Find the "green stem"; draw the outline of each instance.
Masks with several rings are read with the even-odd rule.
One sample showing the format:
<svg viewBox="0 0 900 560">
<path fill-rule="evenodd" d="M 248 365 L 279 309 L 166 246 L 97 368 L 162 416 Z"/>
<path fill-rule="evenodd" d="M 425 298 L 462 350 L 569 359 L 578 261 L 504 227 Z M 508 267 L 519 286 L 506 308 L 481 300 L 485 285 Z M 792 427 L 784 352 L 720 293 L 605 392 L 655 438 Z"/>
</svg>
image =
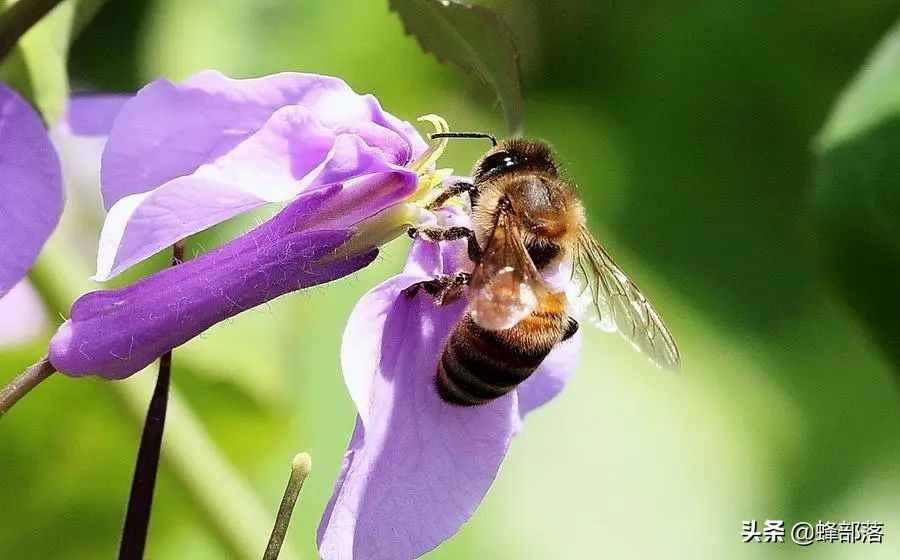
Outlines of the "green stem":
<svg viewBox="0 0 900 560">
<path fill-rule="evenodd" d="M 278 560 L 279 555 L 288 529 L 293 511 L 304 482 L 311 470 L 311 458 L 308 453 L 300 453 L 293 458 L 291 474 L 283 496 L 269 542 L 262 560 Z"/>
<path fill-rule="evenodd" d="M 8 384 L 0 390 L 0 418 L 26 394 L 32 389 L 51 375 L 57 370 L 50 364 L 49 360 L 46 356 L 16 377 Z"/>
<path fill-rule="evenodd" d="M 3 61 L 21 37 L 63 0 L 19 0 L 0 13 L 0 62 Z"/>
</svg>

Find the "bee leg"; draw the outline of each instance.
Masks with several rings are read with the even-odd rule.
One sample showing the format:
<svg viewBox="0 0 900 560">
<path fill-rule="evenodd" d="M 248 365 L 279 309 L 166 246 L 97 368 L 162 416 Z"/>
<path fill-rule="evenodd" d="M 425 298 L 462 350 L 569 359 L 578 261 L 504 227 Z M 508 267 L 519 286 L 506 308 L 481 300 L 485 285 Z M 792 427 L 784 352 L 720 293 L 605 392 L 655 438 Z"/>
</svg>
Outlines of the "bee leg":
<svg viewBox="0 0 900 560">
<path fill-rule="evenodd" d="M 466 238 L 468 243 L 467 247 L 470 260 L 476 263 L 481 260 L 481 248 L 479 245 L 474 231 L 468 228 L 456 226 L 447 228 L 434 227 L 412 228 L 408 229 L 408 234 L 412 239 L 420 238 L 425 240 L 434 242 L 455 240 L 459 239 Z"/>
<path fill-rule="evenodd" d="M 441 276 L 434 279 L 416 283 L 403 290 L 403 294 L 410 299 L 415 297 L 421 288 L 427 293 L 432 296 L 437 303 L 442 306 L 454 302 L 461 296 L 463 287 L 468 285 L 471 277 L 470 273 L 461 272 L 453 276 Z"/>
<path fill-rule="evenodd" d="M 438 303 L 442 306 L 453 302 L 459 299 L 462 294 L 464 287 L 469 285 L 471 278 L 471 274 L 466 272 L 458 272 L 451 280 L 449 285 L 445 287 L 438 297 Z"/>
<path fill-rule="evenodd" d="M 576 334 L 579 328 L 579 324 L 573 317 L 568 317 L 568 322 L 563 336 L 561 341 L 565 341 L 569 339 Z"/>
<path fill-rule="evenodd" d="M 450 277 L 439 277 L 439 278 L 415 283 L 406 288 L 402 292 L 406 297 L 412 299 L 417 295 L 420 289 L 424 289 L 428 294 L 436 298 L 442 291 L 446 281 Z"/>
<path fill-rule="evenodd" d="M 435 210 L 439 208 L 450 199 L 464 193 L 469 193 L 470 199 L 473 203 L 477 197 L 478 189 L 474 184 L 466 182 L 457 182 L 446 188 L 434 201 L 427 205 L 427 209 L 431 210 Z"/>
</svg>

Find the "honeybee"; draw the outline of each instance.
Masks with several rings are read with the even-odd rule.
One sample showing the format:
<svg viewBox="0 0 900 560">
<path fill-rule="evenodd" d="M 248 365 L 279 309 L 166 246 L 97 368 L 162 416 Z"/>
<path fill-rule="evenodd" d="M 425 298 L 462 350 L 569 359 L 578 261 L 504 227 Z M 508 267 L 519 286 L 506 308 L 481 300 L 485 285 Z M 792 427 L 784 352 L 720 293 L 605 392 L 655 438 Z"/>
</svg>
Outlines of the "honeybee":
<svg viewBox="0 0 900 560">
<path fill-rule="evenodd" d="M 406 295 L 412 297 L 422 288 L 443 304 L 459 298 L 467 287 L 468 308 L 447 339 L 436 373 L 436 388 L 441 398 L 452 405 L 470 406 L 486 403 L 511 391 L 531 375 L 555 346 L 575 335 L 580 324 L 568 314 L 569 302 L 566 292 L 553 289 L 542 274 L 569 262 L 581 299 L 586 298 L 600 328 L 616 330 L 659 367 L 677 370 L 681 360 L 675 340 L 647 299 L 586 228 L 584 209 L 575 185 L 562 177 L 550 147 L 542 141 L 512 138 L 498 143 L 491 135 L 480 133 L 437 133 L 432 138 L 488 138 L 494 145 L 474 166 L 471 183 L 461 182 L 448 187 L 429 207 L 436 210 L 453 197 L 468 193 L 471 201 L 473 228 L 455 227 L 410 229 L 410 236 L 435 241 L 467 238 L 469 256 L 475 265 L 472 272 L 422 282 L 407 288 Z"/>
</svg>

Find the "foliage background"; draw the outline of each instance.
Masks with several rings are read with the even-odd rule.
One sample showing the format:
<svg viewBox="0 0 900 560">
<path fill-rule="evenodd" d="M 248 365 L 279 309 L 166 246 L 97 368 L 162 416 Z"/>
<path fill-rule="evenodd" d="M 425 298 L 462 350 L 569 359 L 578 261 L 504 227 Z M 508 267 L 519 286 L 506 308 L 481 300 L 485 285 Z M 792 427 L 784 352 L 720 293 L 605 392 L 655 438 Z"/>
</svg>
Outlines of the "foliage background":
<svg viewBox="0 0 900 560">
<path fill-rule="evenodd" d="M 889 347 L 850 305 L 878 282 L 831 281 L 851 277 L 866 255 L 849 251 L 832 260 L 814 213 L 816 162 L 813 142 L 840 93 L 899 14 L 898 2 L 679 2 L 523 1 L 503 4 L 522 50 L 526 92 L 525 131 L 552 142 L 586 198 L 594 230 L 657 304 L 681 343 L 685 366 L 675 377 L 653 369 L 616 337 L 591 332 L 579 373 L 561 397 L 531 417 L 483 505 L 460 534 L 428 558 L 746 558 L 887 559 L 900 554 L 900 387 Z M 148 557 L 201 559 L 246 556 L 223 532 L 223 518 L 253 528 L 254 506 L 275 512 L 293 453 L 307 449 L 315 463 L 288 535 L 299 558 L 314 558 L 314 533 L 353 425 L 354 411 L 341 380 L 338 354 L 343 323 L 360 295 L 401 266 L 407 243 L 398 240 L 368 270 L 336 284 L 288 296 L 222 324 L 175 353 L 174 383 L 200 425 L 254 497 L 216 483 L 220 465 L 206 448 L 187 446 L 186 460 L 165 462 L 158 485 Z M 388 110 L 408 120 L 432 111 L 447 117 L 455 129 L 503 131 L 501 114 L 484 88 L 422 52 L 382 1 L 110 0 L 73 44 L 69 65 L 74 90 L 132 91 L 159 75 L 178 80 L 209 66 L 240 77 L 293 69 L 338 75 L 360 92 L 374 92 Z M 98 559 L 115 555 L 144 404 L 126 389 L 95 380 L 55 377 L 18 405 L 0 426 L 0 557 Z M 801 521 L 877 520 L 887 524 L 883 545 L 740 544 L 742 519 Z M 65 312 L 91 262 L 66 250 L 76 229 L 96 237 L 96 222 L 72 215 L 33 273 L 37 285 L 60 294 L 50 313 Z M 43 340 L 0 351 L 0 372 L 8 378 L 39 357 L 51 332 Z M 461 172 L 468 169 L 482 146 L 454 143 L 447 160 Z M 198 251 L 254 224 L 251 217 L 207 234 L 193 244 Z M 878 307 L 896 325 L 898 308 Z M 166 437 L 181 429 L 174 418 Z M 196 488 L 209 475 L 207 494 Z M 258 534 L 260 556 L 267 534 Z"/>
</svg>

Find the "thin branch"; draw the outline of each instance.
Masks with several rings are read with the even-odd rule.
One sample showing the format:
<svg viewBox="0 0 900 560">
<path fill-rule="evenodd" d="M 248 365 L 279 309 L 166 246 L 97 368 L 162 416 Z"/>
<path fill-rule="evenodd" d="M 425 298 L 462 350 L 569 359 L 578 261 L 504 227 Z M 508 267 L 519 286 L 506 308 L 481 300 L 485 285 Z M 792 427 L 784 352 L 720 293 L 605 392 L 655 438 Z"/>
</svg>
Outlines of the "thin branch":
<svg viewBox="0 0 900 560">
<path fill-rule="evenodd" d="M 148 532 L 166 416 L 171 375 L 172 352 L 168 351 L 160 359 L 159 372 L 154 391 L 149 404 L 137 457 L 119 551 L 119 560 L 139 560 L 143 558 Z M 184 261 L 184 244 L 178 241 L 173 247 L 172 265 L 175 266 Z"/>
<path fill-rule="evenodd" d="M 22 36 L 63 0 L 19 0 L 0 13 L 0 62 L 2 62 Z"/>
<path fill-rule="evenodd" d="M 277 516 L 263 560 L 277 560 L 290 522 L 293 510 L 304 482 L 311 470 L 311 457 L 306 453 L 300 453 L 293 458 L 291 474 L 282 499 Z"/>
<path fill-rule="evenodd" d="M 26 394 L 56 371 L 50 362 L 47 356 L 28 368 L 0 390 L 0 418 Z"/>
</svg>

